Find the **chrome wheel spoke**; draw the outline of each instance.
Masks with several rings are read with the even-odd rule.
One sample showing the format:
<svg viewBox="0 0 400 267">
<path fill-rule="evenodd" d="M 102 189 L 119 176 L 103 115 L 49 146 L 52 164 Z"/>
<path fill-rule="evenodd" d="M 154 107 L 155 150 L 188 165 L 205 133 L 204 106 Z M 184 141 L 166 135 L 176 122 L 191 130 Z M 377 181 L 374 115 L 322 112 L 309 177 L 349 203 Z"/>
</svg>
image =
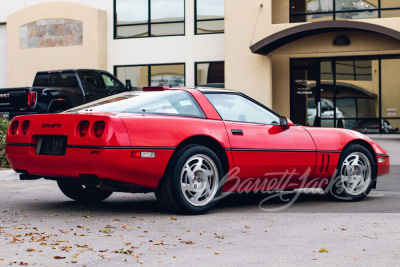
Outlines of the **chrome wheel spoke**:
<svg viewBox="0 0 400 267">
<path fill-rule="evenodd" d="M 218 189 L 218 183 L 219 181 L 217 168 L 215 164 L 212 159 L 205 155 L 195 155 L 188 159 L 185 164 L 182 170 L 181 179 L 181 188 L 183 195 L 187 201 L 191 204 L 195 206 L 203 206 L 207 204 L 212 200 L 216 193 Z"/>
<path fill-rule="evenodd" d="M 359 155 L 355 155 L 353 160 L 352 163 L 353 166 L 358 166 L 359 164 L 359 159 L 360 159 Z"/>
<path fill-rule="evenodd" d="M 342 183 L 345 190 L 349 194 L 354 195 L 358 195 L 364 193 L 367 189 L 371 181 L 371 168 L 370 163 L 367 157 L 362 153 L 358 152 L 354 152 L 347 156 L 342 165 L 340 174 Z"/>
</svg>

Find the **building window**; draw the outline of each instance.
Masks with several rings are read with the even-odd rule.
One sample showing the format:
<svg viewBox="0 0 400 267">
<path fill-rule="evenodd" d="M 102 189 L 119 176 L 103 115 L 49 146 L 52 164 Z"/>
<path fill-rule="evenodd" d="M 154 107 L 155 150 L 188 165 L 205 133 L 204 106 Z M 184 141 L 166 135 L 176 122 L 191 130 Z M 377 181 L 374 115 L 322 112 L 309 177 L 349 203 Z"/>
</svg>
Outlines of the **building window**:
<svg viewBox="0 0 400 267">
<path fill-rule="evenodd" d="M 224 63 L 225 62 L 222 61 L 218 62 L 203 62 L 195 63 L 195 78 L 196 86 L 208 86 L 219 87 L 223 88 L 224 86 Z"/>
<path fill-rule="evenodd" d="M 185 5 L 184 0 L 114 0 L 114 39 L 127 38 L 147 37 L 164 36 L 168 36 L 185 35 Z"/>
<path fill-rule="evenodd" d="M 224 33 L 224 0 L 195 0 L 195 34 L 205 34 Z"/>
<path fill-rule="evenodd" d="M 302 125 L 346 128 L 369 134 L 399 134 L 400 122 L 400 89 L 400 76 L 396 74 L 400 66 L 400 56 L 376 56 L 341 58 L 291 59 L 291 118 L 294 122 Z"/>
<path fill-rule="evenodd" d="M 400 1 L 374 0 L 376 1 L 358 0 L 291 0 L 290 11 L 290 22 L 294 23 L 297 22 L 312 22 L 328 20 L 339 20 L 358 19 L 377 18 L 400 17 Z"/>
<path fill-rule="evenodd" d="M 114 72 L 117 77 L 122 81 L 131 80 L 132 87 L 141 88 L 147 86 L 160 86 L 181 87 L 185 86 L 185 64 L 168 64 L 166 65 L 152 65 L 118 66 L 114 66 Z"/>
</svg>

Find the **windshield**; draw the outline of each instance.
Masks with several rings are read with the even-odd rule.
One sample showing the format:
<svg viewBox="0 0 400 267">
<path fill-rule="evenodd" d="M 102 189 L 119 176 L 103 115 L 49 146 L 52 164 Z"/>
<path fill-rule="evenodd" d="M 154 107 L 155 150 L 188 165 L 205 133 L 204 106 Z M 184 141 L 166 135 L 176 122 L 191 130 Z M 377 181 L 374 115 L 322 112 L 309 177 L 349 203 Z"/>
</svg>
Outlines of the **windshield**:
<svg viewBox="0 0 400 267">
<path fill-rule="evenodd" d="M 175 90 L 169 90 L 167 91 L 162 91 L 146 92 L 136 91 L 126 92 L 101 99 L 69 110 L 66 112 L 101 112 L 124 113 L 145 113 L 150 114 L 173 115 L 195 117 L 206 117 L 195 100 L 188 92 Z"/>
</svg>

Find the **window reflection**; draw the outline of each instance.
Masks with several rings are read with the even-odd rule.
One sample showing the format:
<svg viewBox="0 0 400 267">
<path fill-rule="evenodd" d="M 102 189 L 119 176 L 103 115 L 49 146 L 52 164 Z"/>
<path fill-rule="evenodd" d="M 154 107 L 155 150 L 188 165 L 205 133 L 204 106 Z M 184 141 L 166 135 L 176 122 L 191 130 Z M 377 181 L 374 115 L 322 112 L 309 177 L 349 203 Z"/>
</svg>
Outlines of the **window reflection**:
<svg viewBox="0 0 400 267">
<path fill-rule="evenodd" d="M 179 21 L 183 21 L 184 19 L 184 5 L 182 0 L 151 0 L 151 22 L 162 22 Z"/>
<path fill-rule="evenodd" d="M 205 19 L 223 19 L 224 17 L 224 0 L 198 0 L 196 1 L 197 7 L 196 5 L 197 15 L 196 13 L 197 17 L 198 20 Z"/>
<path fill-rule="evenodd" d="M 323 59 L 297 59 L 291 61 L 291 117 L 294 123 L 311 126 L 336 127 L 356 130 L 365 133 L 374 133 L 399 134 L 400 118 L 400 76 L 397 72 L 400 68 L 400 57 L 382 57 L 376 56 L 369 58 Z"/>
<path fill-rule="evenodd" d="M 382 102 L 381 111 L 382 117 L 386 118 L 392 126 L 394 128 L 400 128 L 400 121 L 392 118 L 400 118 L 400 76 L 398 72 L 400 68 L 400 59 L 398 58 L 396 59 L 382 59 L 381 64 L 382 72 L 381 87 Z"/>
<path fill-rule="evenodd" d="M 146 23 L 148 22 L 148 0 L 116 0 L 116 17 L 117 25 L 131 24 Z"/>
<path fill-rule="evenodd" d="M 129 38 L 140 37 L 159 36 L 180 35 L 184 35 L 184 18 L 185 14 L 184 7 L 184 0 L 115 0 L 115 15 L 116 19 L 115 32 L 115 38 Z"/>
<path fill-rule="evenodd" d="M 116 66 L 116 75 L 121 81 L 125 81 L 126 79 L 130 79 L 133 87 L 137 87 L 141 88 L 147 86 L 159 86 L 180 87 L 185 86 L 185 64 L 172 64 L 170 65 L 158 65 L 136 66 Z"/>
<path fill-rule="evenodd" d="M 196 33 L 197 34 L 224 33 L 224 0 L 196 0 Z"/>
<path fill-rule="evenodd" d="M 182 64 L 178 64 L 176 65 L 161 65 L 151 66 L 151 78 L 150 85 L 153 86 L 164 86 L 177 87 L 181 87 L 185 85 L 184 72 L 184 65 Z"/>
<path fill-rule="evenodd" d="M 339 20 L 358 19 L 378 18 L 379 17 L 385 18 L 386 17 L 396 17 L 400 16 L 400 1 L 396 0 L 391 1 L 387 0 L 291 0 L 291 6 L 290 10 L 291 16 L 291 22 L 312 22 L 333 19 Z"/>
<path fill-rule="evenodd" d="M 184 23 L 170 23 L 166 24 L 162 23 L 164 24 L 152 24 L 151 29 L 151 35 L 154 36 L 158 36 L 179 35 L 183 35 L 184 33 Z"/>
<path fill-rule="evenodd" d="M 373 1 L 352 0 L 335 0 L 336 11 L 345 11 L 360 10 L 364 10 L 377 9 L 378 7 L 377 5 L 373 5 L 371 2 Z"/>
<path fill-rule="evenodd" d="M 148 30 L 148 25 L 139 25 L 135 26 L 121 26 L 116 28 L 116 37 L 119 38 L 139 37 L 147 37 L 149 33 Z"/>
<path fill-rule="evenodd" d="M 200 85 L 204 86 L 208 86 L 207 85 L 216 87 L 216 86 L 220 85 L 220 87 L 225 87 L 223 86 L 224 82 L 224 62 L 213 62 L 209 63 L 197 63 L 196 66 L 196 86 Z"/>
</svg>

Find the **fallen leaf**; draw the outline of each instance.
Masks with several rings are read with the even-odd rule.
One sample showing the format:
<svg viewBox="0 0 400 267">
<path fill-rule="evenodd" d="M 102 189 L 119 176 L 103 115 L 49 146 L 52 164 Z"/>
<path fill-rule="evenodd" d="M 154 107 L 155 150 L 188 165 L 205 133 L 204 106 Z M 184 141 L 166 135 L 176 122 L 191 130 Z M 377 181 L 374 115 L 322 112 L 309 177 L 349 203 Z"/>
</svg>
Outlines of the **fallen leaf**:
<svg viewBox="0 0 400 267">
<path fill-rule="evenodd" d="M 24 239 L 18 238 L 14 235 L 11 235 L 13 236 L 13 241 L 10 242 L 24 241 L 22 240 Z"/>
<path fill-rule="evenodd" d="M 326 253 L 329 251 L 323 248 L 318 251 L 321 253 Z"/>
<path fill-rule="evenodd" d="M 196 244 L 196 242 L 190 241 L 180 241 L 181 244 L 185 244 L 190 245 Z"/>
<path fill-rule="evenodd" d="M 54 256 L 54 259 L 65 259 L 67 257 L 58 256 Z"/>
</svg>

